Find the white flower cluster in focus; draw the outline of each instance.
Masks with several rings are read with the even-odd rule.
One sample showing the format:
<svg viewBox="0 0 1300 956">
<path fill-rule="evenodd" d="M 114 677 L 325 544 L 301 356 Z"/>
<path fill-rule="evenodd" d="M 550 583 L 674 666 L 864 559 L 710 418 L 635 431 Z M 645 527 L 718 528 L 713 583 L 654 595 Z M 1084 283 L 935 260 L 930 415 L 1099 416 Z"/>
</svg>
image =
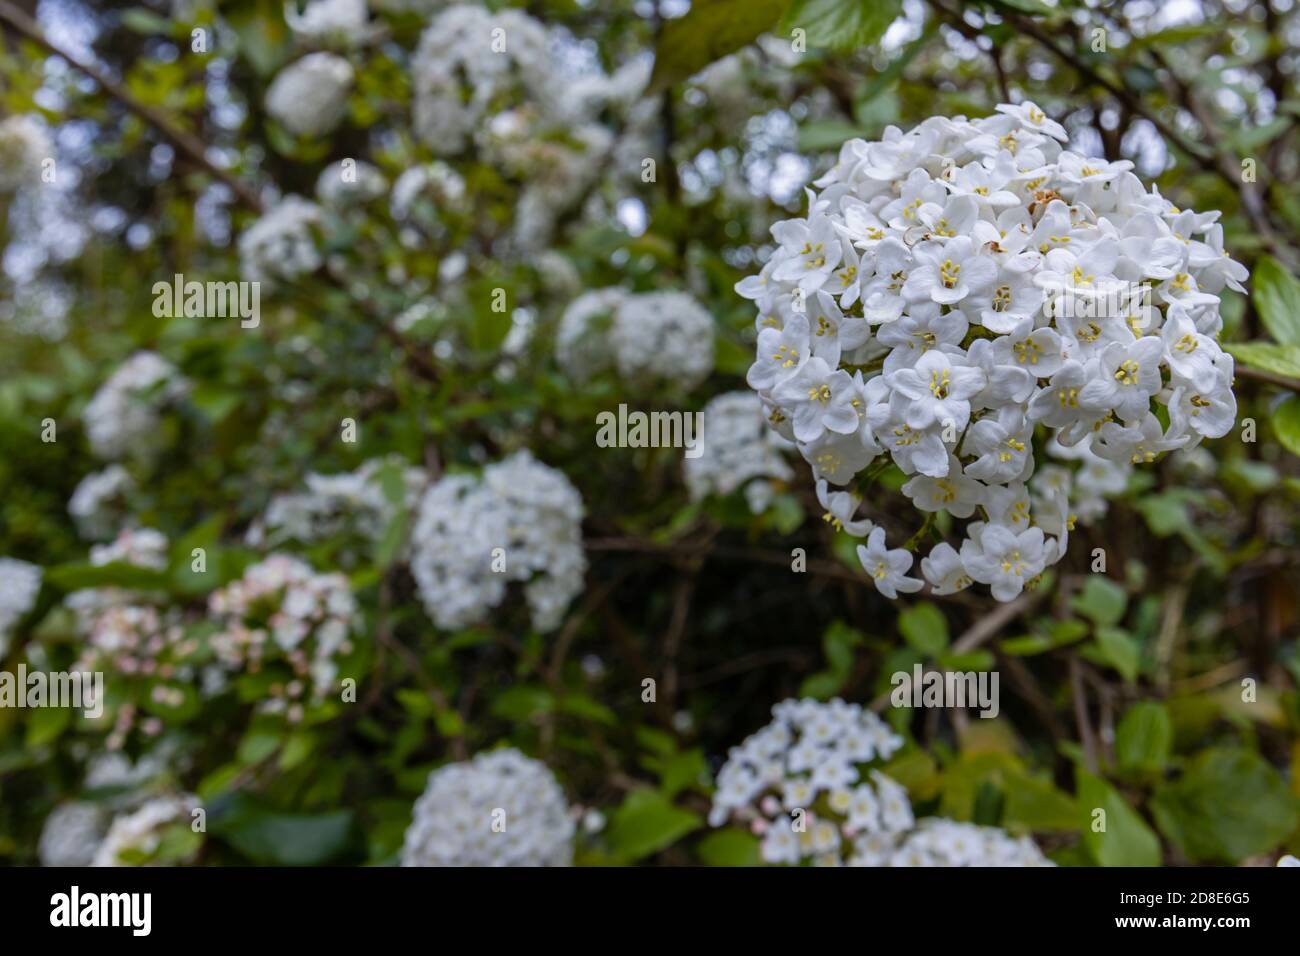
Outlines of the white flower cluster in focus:
<svg viewBox="0 0 1300 956">
<path fill-rule="evenodd" d="M 305 703 L 316 702 L 337 690 L 338 659 L 352 652 L 351 636 L 357 620 L 357 604 L 343 573 L 317 573 L 305 562 L 284 554 L 274 554 L 247 569 L 242 577 L 209 596 L 209 611 L 222 629 L 209 639 L 221 664 L 229 671 L 254 673 L 272 662 L 285 661 L 291 671 L 284 682 L 274 684 L 258 709 L 270 713 L 285 713 L 293 723 L 301 719 Z"/>
<path fill-rule="evenodd" d="M 760 853 L 764 863 L 797 864 L 809 858 L 818 865 L 841 865 L 844 859 L 875 852 L 915 824 L 906 788 L 868 764 L 886 760 L 902 746 L 904 740 L 871 711 L 838 699 L 828 702 L 790 699 L 773 706 L 773 721 L 732 750 L 718 774 L 709 823 L 719 827 L 731 819 L 745 824 L 762 837 Z"/>
<path fill-rule="evenodd" d="M 570 602 L 583 588 L 586 564 L 580 527 L 584 512 L 581 496 L 564 474 L 537 461 L 526 450 L 485 468 L 481 479 L 465 474 L 446 475 L 424 493 L 412 535 L 411 570 L 426 610 L 438 628 L 455 629 L 482 621 L 490 610 L 503 602 L 509 582 L 522 582 L 534 627 L 545 632 L 558 626 Z"/>
<path fill-rule="evenodd" d="M 190 385 L 170 362 L 151 350 L 135 353 L 119 366 L 94 395 L 83 411 L 83 419 L 92 452 L 104 460 L 120 459 L 132 451 L 152 448 L 162 411 L 188 394 Z"/>
<path fill-rule="evenodd" d="M 13 115 L 0 122 L 0 194 L 13 192 L 23 187 L 34 187 L 40 183 L 41 164 L 44 160 L 53 156 L 53 144 L 44 126 L 30 115 Z"/>
<path fill-rule="evenodd" d="M 299 196 L 289 195 L 269 210 L 240 236 L 239 247 L 242 274 L 250 281 L 289 281 L 319 268 L 323 261 L 317 245 L 316 232 L 321 223 L 321 210 L 317 205 Z"/>
<path fill-rule="evenodd" d="M 329 52 L 314 52 L 304 56 L 279 72 L 268 89 L 265 101 L 267 112 L 286 129 L 297 136 L 312 137 L 325 135 L 337 127 L 346 113 L 348 95 L 355 76 L 354 69 L 346 59 Z"/>
<path fill-rule="evenodd" d="M 11 628 L 32 609 L 40 589 L 43 571 L 39 566 L 10 557 L 0 557 L 0 659 L 7 652 Z"/>
<path fill-rule="evenodd" d="M 752 512 L 759 513 L 764 510 L 775 492 L 775 482 L 787 482 L 795 473 L 781 453 L 793 445 L 767 426 L 761 401 L 752 392 L 737 391 L 719 395 L 708 402 L 702 411 L 703 445 L 701 453 L 695 458 L 683 457 L 684 478 L 692 499 L 698 500 L 710 494 L 725 496 L 742 487 Z"/>
<path fill-rule="evenodd" d="M 563 792 L 549 768 L 511 748 L 477 755 L 472 760 L 444 766 L 431 773 L 425 791 L 415 802 L 412 821 L 406 832 L 401 855 L 402 866 L 567 866 L 572 863 L 574 824 Z"/>
<path fill-rule="evenodd" d="M 583 293 L 566 308 L 557 331 L 557 359 L 568 374 L 581 381 L 612 368 L 634 388 L 643 390 L 666 386 L 689 390 L 704 381 L 714 368 L 714 323 L 711 315 L 693 296 L 678 292 L 629 293 L 615 286 Z"/>
<path fill-rule="evenodd" d="M 152 798 L 137 809 L 115 818 L 94 855 L 92 865 L 98 867 L 143 865 L 155 862 L 155 856 L 163 850 L 166 859 L 157 859 L 158 864 L 181 865 L 191 862 L 196 857 L 202 841 L 192 829 L 192 813 L 201 806 L 196 795 L 182 793 Z M 168 847 L 166 840 L 169 835 L 178 835 L 183 842 Z"/>
<path fill-rule="evenodd" d="M 759 275 L 744 279 L 736 289 L 759 306 L 757 357 L 747 376 L 780 433 L 796 441 L 819 479 L 846 486 L 885 453 L 910 478 L 902 489 L 919 511 L 970 519 L 959 549 L 941 542 L 920 563 L 936 593 L 952 593 L 979 581 L 999 600 L 1010 600 L 1064 554 L 1077 512 L 1069 470 L 1056 469 L 1047 481 L 1034 481 L 1047 441 L 1088 463 L 1103 460 L 1124 468 L 1229 432 L 1236 417 L 1232 359 L 1218 347 L 1220 291 L 1240 288 L 1247 270 L 1226 255 L 1217 214 L 1181 210 L 1141 184 L 1128 162 L 1089 158 L 1063 147 L 1066 131 L 1030 102 L 978 119 L 932 117 L 907 133 L 889 126 L 880 142 L 849 141 L 809 198 L 808 217 L 779 223 L 771 230 L 778 247 Z M 856 534 L 870 537 L 859 558 L 886 596 L 919 590 L 910 550 L 887 548 L 884 531 L 860 521 Z M 1156 403 L 1167 408 L 1168 427 L 1153 413 Z"/>
</svg>

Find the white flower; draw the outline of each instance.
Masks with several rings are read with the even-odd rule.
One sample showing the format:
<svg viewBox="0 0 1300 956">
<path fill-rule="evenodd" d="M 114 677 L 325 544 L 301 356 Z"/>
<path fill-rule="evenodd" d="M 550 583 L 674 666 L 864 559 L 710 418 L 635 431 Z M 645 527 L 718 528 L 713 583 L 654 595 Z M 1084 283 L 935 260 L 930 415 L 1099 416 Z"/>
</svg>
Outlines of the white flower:
<svg viewBox="0 0 1300 956">
<path fill-rule="evenodd" d="M 703 382 L 714 369 L 714 322 L 710 313 L 691 296 L 677 292 L 655 292 L 628 296 L 616 309 L 610 336 L 617 369 L 634 387 L 643 388 L 659 385 L 670 385 L 687 391 Z"/>
<path fill-rule="evenodd" d="M 432 772 L 422 795 L 416 800 L 401 852 L 402 866 L 569 866 L 572 861 L 575 826 L 562 790 L 547 766 L 511 749 L 480 754 L 468 761 L 446 765 Z"/>
<path fill-rule="evenodd" d="M 200 807 L 199 799 L 190 793 L 152 798 L 138 809 L 114 819 L 106 835 L 94 854 L 92 865 L 98 867 L 139 865 L 137 858 L 142 857 L 147 863 L 160 848 L 165 832 L 172 828 L 191 829 L 193 811 Z M 191 862 L 198 852 L 198 845 L 178 859 L 159 860 L 166 865 L 175 865 Z"/>
<path fill-rule="evenodd" d="M 88 440 L 95 455 L 107 460 L 122 458 L 134 450 L 152 450 L 162 410 L 189 393 L 189 385 L 172 364 L 154 352 L 142 351 L 134 354 L 118 367 L 87 404 L 83 414 Z"/>
<path fill-rule="evenodd" d="M 53 157 L 53 144 L 43 125 L 32 116 L 19 114 L 0 121 L 0 194 L 10 193 L 24 187 L 33 187 L 39 184 L 42 164 L 45 160 Z"/>
<path fill-rule="evenodd" d="M 8 647 L 10 632 L 15 624 L 31 610 L 39 593 L 43 572 L 39 566 L 8 557 L 0 557 L 0 658 L 4 655 Z"/>
<path fill-rule="evenodd" d="M 978 541 L 969 540 L 963 544 L 961 555 L 964 567 L 972 579 L 990 585 L 993 596 L 1000 601 L 1011 601 L 1042 571 L 1045 564 L 1043 530 L 1036 527 L 1017 532 L 1000 524 L 990 523 L 984 526 Z"/>
<path fill-rule="evenodd" d="M 578 382 L 583 382 L 612 367 L 614 359 L 610 337 L 614 315 L 630 294 L 618 286 L 584 292 L 571 302 L 562 314 L 557 332 L 556 347 L 557 358 L 562 368 Z"/>
<path fill-rule="evenodd" d="M 750 391 L 724 393 L 711 400 L 702 410 L 702 447 L 698 457 L 683 457 L 684 478 L 693 500 L 698 500 L 709 494 L 726 495 L 745 485 L 747 495 L 762 495 L 750 489 L 762 487 L 770 490 L 774 481 L 785 482 L 794 477 L 794 471 L 782 456 L 782 451 L 791 445 L 766 426 L 761 400 Z"/>
<path fill-rule="evenodd" d="M 905 549 L 887 549 L 885 541 L 885 532 L 883 528 L 875 528 L 870 534 L 866 545 L 857 545 L 857 555 L 862 566 L 867 571 L 878 591 L 892 600 L 897 597 L 899 591 L 910 593 L 918 591 L 923 587 L 923 581 L 905 576 L 914 561 L 911 553 Z"/>
<path fill-rule="evenodd" d="M 570 602 L 583 588 L 586 565 L 581 536 L 582 498 L 564 474 L 537 461 L 523 451 L 485 469 L 481 480 L 462 474 L 447 475 L 428 488 L 421 500 L 412 533 L 411 570 L 426 610 L 438 628 L 455 629 L 485 620 L 490 611 L 504 600 L 508 583 L 521 581 L 535 628 L 545 631 L 557 628 Z"/>
<path fill-rule="evenodd" d="M 346 113 L 348 95 L 354 79 L 354 70 L 348 61 L 337 55 L 325 52 L 309 53 L 280 71 L 268 89 L 266 96 L 266 109 L 271 116 L 294 135 L 312 137 L 323 136 L 337 127 Z"/>
<path fill-rule="evenodd" d="M 936 348 L 924 353 L 912 367 L 899 369 L 886 375 L 886 384 L 897 394 L 908 400 L 904 404 L 903 419 L 909 428 L 917 431 L 924 430 L 936 424 L 946 427 L 950 425 L 959 431 L 966 427 L 970 414 L 970 399 L 986 385 L 986 378 L 980 369 L 967 364 L 963 355 L 951 355 Z"/>
<path fill-rule="evenodd" d="M 358 42 L 366 36 L 368 15 L 366 0 L 309 0 L 301 11 L 297 10 L 296 0 L 287 0 L 285 7 L 285 19 L 296 38 L 307 41 L 349 44 Z"/>
<path fill-rule="evenodd" d="M 326 206 L 338 208 L 370 201 L 384 194 L 388 188 L 386 180 L 378 168 L 364 161 L 341 160 L 327 166 L 317 179 L 316 194 L 319 201 Z"/>
<path fill-rule="evenodd" d="M 322 262 L 314 231 L 321 223 L 321 212 L 318 206 L 298 196 L 288 196 L 268 211 L 240 236 L 239 245 L 242 272 L 251 281 L 276 280 L 291 280 L 319 268 Z"/>
<path fill-rule="evenodd" d="M 881 815 L 880 806 L 907 800 L 904 788 L 877 771 L 869 782 L 863 779 L 863 771 L 875 762 L 888 759 L 904 741 L 871 711 L 838 699 L 825 703 L 809 699 L 783 701 L 772 708 L 773 721 L 732 750 L 719 772 L 709 823 L 718 827 L 730 820 L 760 824 L 764 837 L 760 853 L 765 863 L 797 864 L 802 860 L 820 859 L 833 865 L 840 863 L 842 849 L 854 833 L 879 833 L 912 825 L 908 804 L 905 820 L 901 814 Z M 829 814 L 813 810 L 823 794 L 829 805 Z M 803 812 L 806 828 L 795 829 L 796 812 Z"/>
<path fill-rule="evenodd" d="M 854 537 L 863 537 L 870 533 L 875 524 L 868 519 L 852 519 L 860 502 L 855 496 L 843 491 L 830 492 L 826 479 L 819 479 L 816 485 L 816 493 L 819 502 L 825 510 L 824 519 L 838 530 L 842 530 Z"/>
<path fill-rule="evenodd" d="M 78 484 L 68 502 L 68 512 L 84 538 L 93 539 L 106 538 L 113 534 L 125 511 L 125 496 L 135 487 L 129 474 L 121 464 L 113 464 L 102 470 L 85 476 Z"/>
<path fill-rule="evenodd" d="M 107 829 L 108 821 L 104 810 L 94 803 L 73 801 L 63 803 L 56 807 L 45 820 L 39 840 L 38 852 L 41 865 L 48 867 L 85 867 L 91 864 Z"/>
<path fill-rule="evenodd" d="M 841 434 L 851 434 L 859 428 L 859 417 L 852 403 L 855 396 L 852 378 L 844 370 L 833 370 L 822 358 L 814 356 L 773 391 L 773 399 L 784 408 L 792 411 L 794 436 L 801 442 L 815 441 L 827 430 Z"/>
</svg>

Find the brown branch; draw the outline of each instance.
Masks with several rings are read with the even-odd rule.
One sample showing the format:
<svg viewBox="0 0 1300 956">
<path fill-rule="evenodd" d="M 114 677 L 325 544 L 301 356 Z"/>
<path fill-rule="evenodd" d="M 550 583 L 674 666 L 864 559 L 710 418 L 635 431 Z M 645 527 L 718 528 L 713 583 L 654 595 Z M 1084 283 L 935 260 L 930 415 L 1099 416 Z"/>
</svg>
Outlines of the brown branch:
<svg viewBox="0 0 1300 956">
<path fill-rule="evenodd" d="M 63 59 L 80 72 L 92 79 L 108 94 L 155 129 L 172 146 L 229 188 L 247 206 L 260 214 L 265 209 L 260 197 L 252 188 L 229 171 L 216 165 L 208 158 L 206 147 L 200 139 L 187 131 L 173 125 L 171 121 L 161 110 L 140 101 L 93 62 L 81 59 L 56 45 L 46 37 L 39 24 L 9 0 L 0 0 L 0 23 L 6 24 L 16 33 L 36 43 L 50 53 Z"/>
</svg>

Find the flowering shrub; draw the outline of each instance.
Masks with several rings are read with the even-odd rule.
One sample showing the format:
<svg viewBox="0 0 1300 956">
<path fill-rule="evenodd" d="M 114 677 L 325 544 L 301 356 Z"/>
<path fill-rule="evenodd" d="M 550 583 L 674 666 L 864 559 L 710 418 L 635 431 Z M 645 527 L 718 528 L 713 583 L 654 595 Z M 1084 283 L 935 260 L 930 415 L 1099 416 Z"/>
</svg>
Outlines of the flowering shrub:
<svg viewBox="0 0 1300 956">
<path fill-rule="evenodd" d="M 0 863 L 61 865 L 1291 865 L 1300 849 L 1297 565 L 1300 422 L 1300 212 L 1297 208 L 1295 4 L 978 3 L 711 0 L 707 3 L 348 0 L 156 3 L 0 3 L 0 790 Z"/>
</svg>

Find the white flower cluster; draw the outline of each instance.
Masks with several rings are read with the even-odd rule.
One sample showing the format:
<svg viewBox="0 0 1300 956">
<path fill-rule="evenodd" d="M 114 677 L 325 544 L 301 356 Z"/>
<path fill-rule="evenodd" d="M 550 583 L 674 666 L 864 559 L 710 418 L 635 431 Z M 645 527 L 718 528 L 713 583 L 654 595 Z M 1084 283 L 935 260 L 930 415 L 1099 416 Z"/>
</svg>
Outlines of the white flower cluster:
<svg viewBox="0 0 1300 956">
<path fill-rule="evenodd" d="M 83 411 L 83 419 L 92 452 L 104 460 L 120 459 L 132 451 L 152 448 L 161 415 L 167 406 L 188 395 L 190 385 L 170 362 L 153 351 L 139 351 L 128 358 L 97 391 Z"/>
<path fill-rule="evenodd" d="M 914 819 L 905 788 L 875 768 L 864 773 L 865 765 L 888 759 L 904 741 L 870 710 L 836 699 L 826 704 L 812 699 L 790 699 L 773 706 L 773 721 L 731 750 L 717 777 L 709 824 L 720 827 L 731 818 L 746 824 L 762 837 L 761 856 L 765 862 L 796 864 L 808 858 L 820 865 L 840 865 L 845 859 L 873 853 L 913 826 Z"/>
<path fill-rule="evenodd" d="M 355 76 L 353 68 L 347 60 L 333 53 L 315 52 L 302 57 L 279 72 L 268 89 L 265 101 L 267 112 L 286 129 L 296 136 L 313 137 L 325 135 L 337 127 L 346 114 L 348 96 Z"/>
<path fill-rule="evenodd" d="M 344 574 L 316 572 L 303 561 L 287 555 L 274 554 L 247 569 L 242 577 L 209 596 L 209 612 L 222 629 L 209 639 L 220 663 L 230 672 L 258 672 L 266 665 L 283 660 L 291 671 L 284 682 L 271 685 L 268 698 L 258 706 L 265 713 L 285 713 L 292 722 L 302 719 L 304 704 L 318 701 L 337 690 L 338 659 L 352 652 L 351 636 L 357 621 L 357 605 Z"/>
<path fill-rule="evenodd" d="M 153 862 L 160 851 L 169 849 L 165 841 L 169 832 L 187 834 L 186 843 L 182 849 L 168 854 L 165 859 L 157 859 L 158 864 L 181 865 L 191 862 L 196 857 L 202 841 L 190 838 L 193 812 L 201 806 L 198 798 L 191 794 L 182 793 L 152 798 L 137 809 L 115 818 L 94 854 L 92 865 L 98 867 L 142 865 Z"/>
<path fill-rule="evenodd" d="M 40 589 L 43 571 L 39 566 L 10 557 L 0 557 L 0 659 L 7 652 L 11 628 L 32 609 Z"/>
<path fill-rule="evenodd" d="M 83 801 L 68 801 L 57 806 L 45 819 L 38 844 L 38 857 L 42 866 L 53 867 L 83 867 L 91 865 L 104 838 L 109 823 L 106 811 L 95 803 Z"/>
<path fill-rule="evenodd" d="M 764 510 L 775 492 L 775 483 L 789 481 L 795 473 L 781 453 L 793 446 L 767 426 L 761 401 L 752 392 L 738 391 L 719 395 L 708 402 L 702 411 L 703 445 L 701 453 L 695 458 L 683 457 L 684 478 L 693 501 L 711 494 L 725 496 L 742 487 L 752 512 L 759 513 Z"/>
<path fill-rule="evenodd" d="M 897 867 L 1032 867 L 1053 865 L 1029 837 L 1014 838 L 999 828 L 982 826 L 940 818 L 928 818 L 920 821 L 916 829 L 903 836 L 896 847 L 879 854 L 873 859 L 863 861 L 865 865 Z"/>
<path fill-rule="evenodd" d="M 1051 865 L 1029 838 L 1015 839 L 1000 830 L 942 819 L 915 820 L 906 788 L 868 764 L 889 759 L 904 743 L 875 713 L 837 699 L 824 703 L 811 699 L 790 699 L 773 706 L 773 721 L 732 750 L 718 774 L 709 824 L 716 827 L 735 820 L 761 837 L 760 856 L 765 863 L 795 865 L 807 862 L 820 866 L 1020 866 Z"/>
<path fill-rule="evenodd" d="M 1239 291 L 1247 270 L 1224 254 L 1218 214 L 1179 210 L 1157 192 L 1147 192 L 1127 162 L 1090 158 L 1062 147 L 1066 131 L 1029 102 L 978 120 L 930 118 L 908 133 L 890 126 L 880 142 L 849 141 L 810 197 L 807 218 L 780 222 L 771 230 L 778 247 L 759 275 L 744 279 L 736 290 L 759 305 L 757 355 L 747 379 L 768 405 L 773 425 L 796 442 L 818 478 L 844 486 L 885 453 L 910 479 L 902 489 L 918 510 L 970 520 L 960 550 L 939 543 L 920 564 L 935 593 L 951 593 L 978 581 L 1007 601 L 1063 555 L 1075 519 L 1068 471 L 1029 487 L 1046 436 L 1088 462 L 1148 463 L 1163 452 L 1226 434 L 1234 422 L 1233 363 L 1214 340 L 1221 327 L 1219 292 L 1226 286 Z M 920 590 L 909 550 L 886 548 L 883 530 L 862 521 L 856 534 L 871 536 L 859 555 L 883 594 Z M 1153 413 L 1153 401 L 1168 407 L 1168 428 Z"/>
<path fill-rule="evenodd" d="M 269 210 L 239 237 L 239 249 L 242 275 L 249 281 L 289 281 L 319 268 L 323 261 L 317 245 L 316 232 L 321 223 L 321 210 L 316 204 L 295 195 L 289 195 Z"/>
<path fill-rule="evenodd" d="M 305 479 L 306 491 L 278 495 L 271 499 L 262 517 L 249 531 L 247 539 L 251 546 L 277 548 L 289 540 L 307 545 L 347 533 L 373 543 L 381 538 L 397 510 L 384 491 L 382 480 L 383 470 L 391 465 L 387 459 L 374 459 L 364 463 L 353 472 L 330 475 L 311 473 Z M 402 485 L 405 508 L 413 510 L 428 479 L 423 469 L 393 462 Z"/>
<path fill-rule="evenodd" d="M 301 10 L 297 9 L 296 0 L 291 0 L 285 4 L 285 19 L 296 39 L 313 43 L 326 43 L 344 46 L 357 43 L 369 34 L 367 0 L 309 0 Z"/>
<path fill-rule="evenodd" d="M 568 374 L 581 381 L 612 368 L 634 388 L 643 390 L 667 386 L 689 391 L 707 378 L 714 368 L 714 322 L 708 311 L 690 295 L 678 292 L 629 293 L 615 286 L 583 293 L 566 308 L 557 331 L 557 359 Z"/>
<path fill-rule="evenodd" d="M 327 166 L 318 177 L 316 187 L 316 197 L 324 206 L 339 209 L 373 200 L 387 192 L 387 182 L 382 172 L 375 166 L 363 160 L 341 160 Z"/>
<path fill-rule="evenodd" d="M 402 866 L 567 866 L 571 864 L 575 826 L 563 792 L 549 768 L 511 748 L 477 755 L 472 760 L 448 765 L 431 772 L 424 793 L 416 800 L 400 857 Z"/>
<path fill-rule="evenodd" d="M 97 567 L 113 563 L 123 563 L 153 570 L 162 570 L 167 566 L 169 545 L 165 536 L 156 530 L 126 528 L 109 544 L 92 546 L 89 557 L 90 564 Z M 119 588 L 90 588 L 74 592 L 67 599 L 67 605 L 76 612 L 83 629 L 87 631 L 93 630 L 95 618 L 108 608 L 125 604 L 133 599 L 133 593 Z"/>
<path fill-rule="evenodd" d="M 481 7 L 458 4 L 441 11 L 422 34 L 412 65 L 414 84 L 413 124 L 418 137 L 439 156 L 451 157 L 473 146 L 504 176 L 521 184 L 514 222 L 514 240 L 523 250 L 541 250 L 561 213 L 585 200 L 590 184 L 598 177 L 616 139 L 600 118 L 603 108 L 626 108 L 649 80 L 646 64 L 635 61 L 609 77 L 599 72 L 578 77 L 566 75 L 560 41 L 541 23 L 519 10 L 507 9 L 495 13 Z"/>
<path fill-rule="evenodd" d="M 427 612 L 438 627 L 451 630 L 479 622 L 504 599 L 509 582 L 521 582 L 535 628 L 545 631 L 557 628 L 570 602 L 583 588 L 586 563 L 580 528 L 584 512 L 581 496 L 563 473 L 539 462 L 526 449 L 484 469 L 481 480 L 466 474 L 447 475 L 431 486 L 423 496 L 412 535 L 411 569 Z"/>
<path fill-rule="evenodd" d="M 13 192 L 23 187 L 33 187 L 39 184 L 42 161 L 53 156 L 53 145 L 43 125 L 32 116 L 20 114 L 9 117 L 0 122 L 0 194 Z"/>
<path fill-rule="evenodd" d="M 127 495 L 134 487 L 134 483 L 126 469 L 120 464 L 114 463 L 102 470 L 85 476 L 78 484 L 68 502 L 68 511 L 83 538 L 94 540 L 109 537 L 125 518 L 128 503 Z"/>
</svg>

